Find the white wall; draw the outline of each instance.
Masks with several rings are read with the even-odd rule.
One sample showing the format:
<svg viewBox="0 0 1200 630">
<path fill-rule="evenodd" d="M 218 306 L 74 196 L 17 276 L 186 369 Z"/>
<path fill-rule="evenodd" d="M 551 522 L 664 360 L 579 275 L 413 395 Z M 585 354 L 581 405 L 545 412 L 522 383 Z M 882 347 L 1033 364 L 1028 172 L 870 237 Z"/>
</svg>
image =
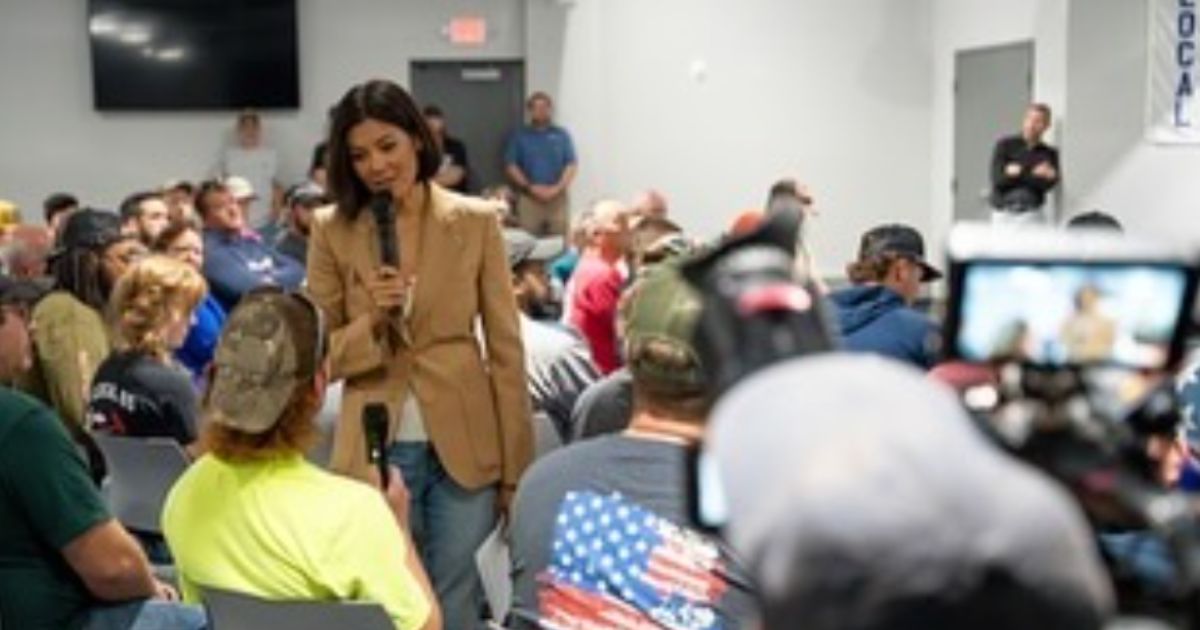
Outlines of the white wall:
<svg viewBox="0 0 1200 630">
<path fill-rule="evenodd" d="M 740 0 L 736 5 L 720 0 L 578 0 L 568 3 L 532 0 L 527 21 L 531 53 L 529 87 L 547 89 L 556 95 L 560 121 L 574 133 L 582 164 L 575 192 L 576 206 L 606 195 L 627 199 L 640 188 L 653 185 L 668 193 L 674 216 L 697 235 L 713 235 L 722 230 L 737 211 L 762 204 L 770 184 L 781 175 L 793 174 L 812 184 L 823 214 L 814 229 L 816 253 L 826 271 L 837 273 L 856 252 L 860 232 L 882 221 L 905 221 L 923 230 L 929 229 L 930 103 L 929 7 L 927 0 L 862 0 L 852 3 L 833 0 Z M 692 71 L 702 65 L 706 73 L 701 80 Z"/>
<path fill-rule="evenodd" d="M 953 91 L 955 56 L 960 51 L 1031 40 L 1035 43 L 1035 68 L 1034 99 L 1048 103 L 1055 112 L 1055 122 L 1050 134 L 1050 141 L 1058 144 L 1072 124 L 1071 113 L 1067 111 L 1067 30 L 1068 0 L 933 0 L 932 164 L 929 172 L 932 195 L 931 219 L 935 234 L 944 237 L 953 219 L 954 109 Z M 1013 131 L 1019 130 L 1020 120 L 1013 120 Z M 978 156 L 982 163 L 990 160 L 990 155 Z M 1064 187 L 1071 185 L 1068 173 Z"/>
<path fill-rule="evenodd" d="M 0 6 L 0 83 L 4 92 L 0 113 L 0 197 L 17 201 L 28 219 L 41 219 L 40 202 L 46 194 L 60 189 L 77 193 L 85 203 L 113 207 L 130 191 L 157 185 L 171 177 L 197 178 L 207 175 L 232 127 L 233 113 L 97 113 L 92 107 L 91 69 L 86 32 L 86 3 L 78 0 L 5 0 Z M 312 147 L 321 139 L 325 112 L 351 85 L 373 77 L 387 77 L 406 83 L 409 59 L 518 58 L 524 55 L 524 11 L 520 0 L 298 0 L 301 100 L 300 110 L 265 114 L 266 140 L 280 152 L 284 181 L 297 181 L 306 170 Z M 481 15 L 489 21 L 489 44 L 476 50 L 451 47 L 442 37 L 442 28 L 453 15 Z"/>
<path fill-rule="evenodd" d="M 1146 0 L 1075 0 L 1070 13 L 1070 59 L 1069 102 L 1073 123 L 1067 137 L 1071 149 L 1065 156 L 1064 173 L 1076 183 L 1070 188 L 1072 204 L 1079 210 L 1101 209 L 1117 216 L 1132 230 L 1200 240 L 1200 222 L 1195 219 L 1200 206 L 1200 147 L 1160 146 L 1144 141 L 1148 61 L 1148 10 Z"/>
</svg>

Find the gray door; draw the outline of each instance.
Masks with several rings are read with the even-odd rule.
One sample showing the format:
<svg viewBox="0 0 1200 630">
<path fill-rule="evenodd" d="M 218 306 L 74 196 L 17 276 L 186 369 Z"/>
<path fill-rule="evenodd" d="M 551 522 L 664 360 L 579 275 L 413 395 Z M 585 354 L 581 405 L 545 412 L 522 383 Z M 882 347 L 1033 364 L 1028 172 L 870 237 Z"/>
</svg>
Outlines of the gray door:
<svg viewBox="0 0 1200 630">
<path fill-rule="evenodd" d="M 1023 114 L 1032 99 L 1034 62 L 1034 42 L 1022 42 L 1004 46 L 963 51 L 956 54 L 955 81 L 954 180 L 955 220 L 987 220 L 991 214 L 986 199 L 990 189 L 990 163 L 993 149 L 998 139 L 1004 136 L 1019 133 Z"/>
<path fill-rule="evenodd" d="M 524 109 L 524 62 L 517 61 L 413 61 L 410 70 L 412 93 L 420 105 L 437 104 L 445 114 L 448 134 L 463 141 L 466 146 L 471 171 L 469 185 L 472 191 L 505 182 L 503 171 L 503 151 L 508 134 L 522 122 Z"/>
</svg>

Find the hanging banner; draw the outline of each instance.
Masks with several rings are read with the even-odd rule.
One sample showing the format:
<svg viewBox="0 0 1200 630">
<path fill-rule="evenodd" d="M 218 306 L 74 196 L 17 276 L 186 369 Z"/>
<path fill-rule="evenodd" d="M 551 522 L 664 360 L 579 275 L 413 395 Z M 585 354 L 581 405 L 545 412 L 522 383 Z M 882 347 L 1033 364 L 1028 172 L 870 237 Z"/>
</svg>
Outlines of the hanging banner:
<svg viewBox="0 0 1200 630">
<path fill-rule="evenodd" d="M 1172 144 L 1200 144 L 1200 101 L 1197 97 L 1197 37 L 1198 31 L 1197 0 L 1150 0 L 1149 40 L 1148 138 L 1153 142 Z"/>
</svg>

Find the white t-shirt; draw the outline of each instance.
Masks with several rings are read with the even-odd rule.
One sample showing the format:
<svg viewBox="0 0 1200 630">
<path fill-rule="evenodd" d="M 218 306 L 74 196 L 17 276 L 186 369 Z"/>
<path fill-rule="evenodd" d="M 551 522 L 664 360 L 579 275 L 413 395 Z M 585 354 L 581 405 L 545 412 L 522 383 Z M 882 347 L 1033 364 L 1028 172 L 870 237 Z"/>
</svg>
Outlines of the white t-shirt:
<svg viewBox="0 0 1200 630">
<path fill-rule="evenodd" d="M 260 147 L 253 149 L 244 149 L 236 146 L 225 150 L 221 166 L 221 174 L 226 177 L 237 176 L 244 178 L 251 184 L 258 198 L 251 205 L 247 220 L 250 227 L 259 229 L 269 221 L 274 182 L 277 178 L 278 161 L 276 151 L 267 147 Z"/>
</svg>

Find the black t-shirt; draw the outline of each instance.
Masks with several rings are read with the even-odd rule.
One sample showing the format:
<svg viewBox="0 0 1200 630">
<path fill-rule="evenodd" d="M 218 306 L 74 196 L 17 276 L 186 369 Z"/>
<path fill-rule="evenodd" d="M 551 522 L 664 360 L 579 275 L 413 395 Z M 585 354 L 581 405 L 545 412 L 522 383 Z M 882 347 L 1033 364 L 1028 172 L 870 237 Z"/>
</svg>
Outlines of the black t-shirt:
<svg viewBox="0 0 1200 630">
<path fill-rule="evenodd" d="M 991 176 L 993 187 L 991 198 L 992 204 L 997 207 L 1006 206 L 1013 197 L 1023 200 L 1034 208 L 1040 207 L 1044 204 L 1045 194 L 1056 186 L 1061 178 L 1058 153 L 1056 149 L 1041 142 L 1030 146 L 1021 134 L 1001 139 L 994 148 L 991 169 Z M 1048 163 L 1056 172 L 1055 179 L 1046 179 L 1034 176 L 1033 171 L 1040 163 Z M 1007 166 L 1013 163 L 1020 165 L 1021 170 L 1018 176 L 1011 176 L 1006 173 Z"/>
<path fill-rule="evenodd" d="M 464 177 L 452 189 L 458 192 L 464 193 L 468 192 L 470 180 L 470 172 L 466 147 L 460 140 L 447 136 L 444 140 L 443 153 L 451 165 L 457 166 L 463 169 Z"/>
<path fill-rule="evenodd" d="M 172 437 L 184 445 L 192 443 L 196 435 L 197 398 L 188 374 L 183 368 L 167 364 L 143 353 L 133 352 L 115 352 L 100 365 L 93 382 L 87 415 L 89 427 L 118 434 L 139 437 Z"/>
</svg>

